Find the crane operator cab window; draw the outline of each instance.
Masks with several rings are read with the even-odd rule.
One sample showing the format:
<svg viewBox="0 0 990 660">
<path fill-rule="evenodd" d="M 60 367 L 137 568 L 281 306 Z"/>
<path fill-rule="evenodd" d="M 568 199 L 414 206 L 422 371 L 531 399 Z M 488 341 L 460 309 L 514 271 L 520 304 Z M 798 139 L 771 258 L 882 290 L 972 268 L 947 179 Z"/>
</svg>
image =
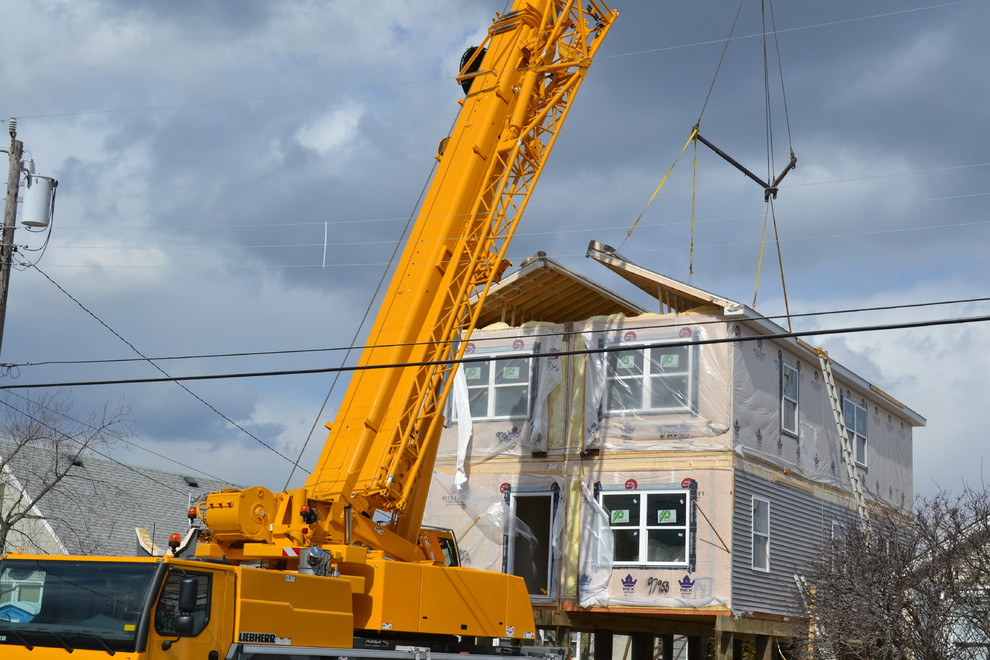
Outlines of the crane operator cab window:
<svg viewBox="0 0 990 660">
<path fill-rule="evenodd" d="M 181 570 L 172 570 L 166 578 L 157 605 L 155 615 L 155 631 L 163 636 L 169 636 L 176 635 L 176 618 L 181 614 L 191 615 L 193 620 L 193 628 L 191 633 L 183 633 L 189 636 L 198 635 L 206 626 L 209 620 L 211 584 L 211 575 L 207 573 Z M 180 612 L 179 603 L 181 582 L 185 579 L 193 578 L 196 582 L 196 593 L 195 608 L 190 612 Z"/>
</svg>

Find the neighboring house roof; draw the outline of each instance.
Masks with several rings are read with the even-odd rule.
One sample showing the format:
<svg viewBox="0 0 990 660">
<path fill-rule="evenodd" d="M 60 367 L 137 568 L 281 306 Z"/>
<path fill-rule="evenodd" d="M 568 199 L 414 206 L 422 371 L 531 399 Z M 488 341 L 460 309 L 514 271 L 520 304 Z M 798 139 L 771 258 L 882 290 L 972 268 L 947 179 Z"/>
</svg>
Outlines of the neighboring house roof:
<svg viewBox="0 0 990 660">
<path fill-rule="evenodd" d="M 137 553 L 135 526 L 147 529 L 160 546 L 166 547 L 169 534 L 173 532 L 185 533 L 189 525 L 187 513 L 190 504 L 208 493 L 235 485 L 217 479 L 129 465 L 97 456 L 89 451 L 71 466 L 65 478 L 39 499 L 35 514 L 46 520 L 49 532 L 69 554 L 131 556 Z M 0 480 L 8 489 L 12 486 L 25 492 L 32 499 L 51 482 L 52 469 L 60 461 L 71 460 L 64 456 L 55 456 L 44 448 L 26 445 L 12 455 Z M 22 549 L 28 552 L 45 545 L 25 538 L 23 534 L 8 537 L 8 550 Z M 8 441 L 0 443 L 0 452 L 6 459 L 14 446 Z M 40 533 L 35 525 L 31 534 Z"/>
</svg>

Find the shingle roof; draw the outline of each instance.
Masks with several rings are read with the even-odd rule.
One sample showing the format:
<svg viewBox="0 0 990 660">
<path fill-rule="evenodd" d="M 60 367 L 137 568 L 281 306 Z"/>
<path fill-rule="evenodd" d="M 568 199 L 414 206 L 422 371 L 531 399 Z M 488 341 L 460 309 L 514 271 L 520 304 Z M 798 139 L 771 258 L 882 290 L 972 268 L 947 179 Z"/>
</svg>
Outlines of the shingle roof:
<svg viewBox="0 0 990 660">
<path fill-rule="evenodd" d="M 87 452 L 70 468 L 66 477 L 40 499 L 37 508 L 69 554 L 134 556 L 137 548 L 134 527 L 142 527 L 149 531 L 158 545 L 165 547 L 170 533 L 188 530 L 187 509 L 205 493 L 236 486 L 230 483 L 208 477 L 129 465 Z M 50 482 L 52 466 L 58 461 L 68 460 L 42 448 L 27 445 L 14 455 L 7 465 L 19 485 L 33 497 Z M 0 444 L 0 454 L 7 455 L 13 447 L 8 441 Z"/>
</svg>

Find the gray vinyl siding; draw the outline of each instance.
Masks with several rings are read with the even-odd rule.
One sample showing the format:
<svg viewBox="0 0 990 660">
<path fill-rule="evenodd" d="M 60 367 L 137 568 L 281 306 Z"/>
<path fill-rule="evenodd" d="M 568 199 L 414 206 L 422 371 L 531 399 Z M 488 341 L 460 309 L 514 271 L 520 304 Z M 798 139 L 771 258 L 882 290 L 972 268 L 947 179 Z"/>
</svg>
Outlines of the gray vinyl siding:
<svg viewBox="0 0 990 660">
<path fill-rule="evenodd" d="M 794 576 L 805 572 L 805 568 L 818 557 L 822 541 L 830 538 L 833 521 L 848 522 L 854 511 L 819 499 L 804 491 L 737 469 L 735 473 L 735 509 L 733 517 L 732 588 L 731 608 L 735 611 L 758 612 L 782 615 L 795 615 L 797 606 Z M 770 571 L 766 572 L 752 569 L 752 497 L 770 501 Z"/>
</svg>

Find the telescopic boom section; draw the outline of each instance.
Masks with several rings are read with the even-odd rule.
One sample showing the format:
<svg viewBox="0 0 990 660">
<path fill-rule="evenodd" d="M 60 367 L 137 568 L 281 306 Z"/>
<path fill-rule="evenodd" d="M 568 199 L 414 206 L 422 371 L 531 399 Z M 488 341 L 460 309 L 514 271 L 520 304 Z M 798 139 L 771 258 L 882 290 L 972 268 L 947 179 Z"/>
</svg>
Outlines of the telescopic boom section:
<svg viewBox="0 0 990 660">
<path fill-rule="evenodd" d="M 489 287 L 507 268 L 506 250 L 585 73 L 616 14 L 598 1 L 517 0 L 510 12 L 496 17 L 482 46 L 465 63 L 458 82 L 471 83 L 451 135 L 442 141 L 437 155 L 439 165 L 370 334 L 366 348 L 332 425 L 324 450 L 304 489 L 274 496 L 279 510 L 271 543 L 285 545 L 359 543 L 396 559 L 411 561 L 424 559 L 416 544 L 443 420 L 442 410 L 451 379 Z M 302 529 L 287 518 L 299 516 L 283 502 L 311 507 L 313 522 Z"/>
</svg>

